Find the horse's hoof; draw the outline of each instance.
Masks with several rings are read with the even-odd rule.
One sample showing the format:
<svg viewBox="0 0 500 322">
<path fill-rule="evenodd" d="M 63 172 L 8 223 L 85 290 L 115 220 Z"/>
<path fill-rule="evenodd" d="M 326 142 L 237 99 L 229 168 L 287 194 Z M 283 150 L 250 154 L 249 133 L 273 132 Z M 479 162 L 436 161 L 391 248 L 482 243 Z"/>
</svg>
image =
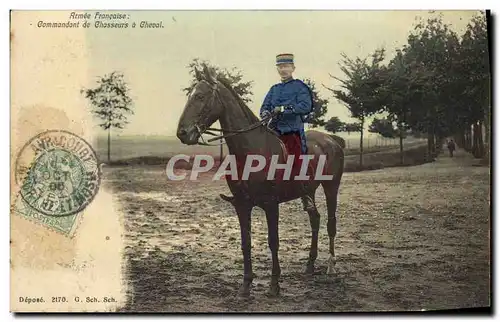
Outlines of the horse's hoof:
<svg viewBox="0 0 500 322">
<path fill-rule="evenodd" d="M 336 261 L 334 256 L 330 255 L 330 257 L 328 261 L 328 265 L 327 272 L 328 275 L 336 275 L 337 273 L 335 266 L 336 268 Z"/>
<path fill-rule="evenodd" d="M 331 265 L 329 265 L 327 270 L 327 274 L 330 275 L 336 275 L 337 273 L 335 266 Z"/>
<path fill-rule="evenodd" d="M 249 284 L 245 284 L 241 286 L 238 293 L 239 297 L 246 298 L 248 298 L 249 297 L 251 292 L 250 293 L 251 285 Z"/>
<path fill-rule="evenodd" d="M 247 288 L 243 289 L 245 288 L 240 288 L 239 293 L 238 291 L 238 296 L 241 298 L 249 298 L 250 296 L 250 290 Z"/>
<path fill-rule="evenodd" d="M 279 284 L 274 284 L 274 283 L 270 285 L 269 294 L 269 296 L 274 297 L 278 296 L 280 293 L 280 288 Z"/>
</svg>

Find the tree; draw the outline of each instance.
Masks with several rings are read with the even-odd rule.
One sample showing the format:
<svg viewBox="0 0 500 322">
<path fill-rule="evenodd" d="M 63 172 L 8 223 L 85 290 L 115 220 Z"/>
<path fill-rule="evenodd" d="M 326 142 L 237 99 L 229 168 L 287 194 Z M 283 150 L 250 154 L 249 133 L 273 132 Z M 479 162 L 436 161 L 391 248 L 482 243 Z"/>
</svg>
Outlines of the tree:
<svg viewBox="0 0 500 322">
<path fill-rule="evenodd" d="M 129 95 L 129 88 L 124 79 L 124 74 L 115 71 L 110 74 L 100 77 L 97 81 L 98 87 L 91 89 L 82 88 L 81 93 L 90 101 L 93 114 L 103 122 L 98 125 L 107 131 L 107 160 L 110 161 L 111 145 L 110 137 L 112 128 L 119 129 L 123 129 L 125 125 L 129 123 L 127 120 L 127 115 L 133 114 L 132 106 L 133 102 Z"/>
<path fill-rule="evenodd" d="M 459 94 L 456 89 L 456 65 L 459 42 L 458 36 L 447 25 L 442 22 L 442 16 L 432 17 L 425 22 L 417 24 L 414 30 L 408 37 L 408 42 L 402 50 L 404 65 L 408 70 L 407 76 L 413 103 L 410 107 L 406 120 L 410 128 L 420 132 L 426 132 L 428 137 L 428 154 L 432 156 L 436 154 L 436 141 L 441 142 L 444 136 L 453 133 L 452 129 L 456 124 L 456 110 L 460 100 Z"/>
<path fill-rule="evenodd" d="M 467 27 L 460 44 L 461 53 L 459 61 L 457 65 L 461 76 L 462 85 L 461 89 L 466 99 L 467 105 L 462 105 L 461 108 L 463 124 L 465 124 L 469 133 L 472 125 L 474 131 L 472 150 L 473 154 L 478 158 L 483 157 L 489 159 L 489 153 L 484 148 L 482 129 L 484 123 L 487 143 L 489 142 L 491 103 L 491 78 L 489 56 L 488 36 L 486 18 L 484 14 L 480 14 L 473 17 Z"/>
<path fill-rule="evenodd" d="M 344 132 L 347 132 L 349 136 L 352 133 L 361 132 L 363 127 L 362 128 L 362 124 L 359 122 L 354 122 L 352 123 L 345 123 L 344 126 Z"/>
<path fill-rule="evenodd" d="M 312 92 L 313 106 L 312 112 L 307 118 L 307 124 L 308 122 L 313 129 L 319 126 L 325 126 L 326 122 L 325 122 L 324 118 L 327 112 L 328 100 L 320 97 L 315 84 L 311 79 L 306 78 L 304 81 L 305 84 L 308 85 Z"/>
<path fill-rule="evenodd" d="M 384 72 L 384 68 L 381 64 L 385 56 L 385 49 L 377 49 L 371 56 L 371 63 L 368 62 L 368 57 L 364 59 L 359 58 L 353 59 L 348 58 L 344 53 L 342 54 L 343 60 L 339 63 L 341 71 L 345 74 L 345 78 L 343 79 L 330 75 L 333 78 L 340 82 L 341 91 L 327 87 L 339 101 L 341 101 L 349 110 L 352 117 L 360 121 L 360 167 L 363 166 L 363 132 L 366 118 L 376 113 L 380 112 L 383 108 L 383 101 L 381 101 L 380 91 L 383 86 Z"/>
<path fill-rule="evenodd" d="M 394 127 L 392 121 L 386 118 L 381 119 L 375 118 L 374 119 L 370 125 L 368 130 L 370 133 L 374 133 L 379 134 L 383 137 L 386 138 L 394 138 L 398 136 L 398 134 L 399 136 L 398 129 Z"/>
<path fill-rule="evenodd" d="M 201 72 L 205 66 L 213 71 L 217 79 L 221 79 L 231 86 L 237 95 L 246 103 L 247 103 L 252 101 L 251 96 L 254 92 L 250 91 L 254 81 L 244 81 L 242 71 L 234 67 L 231 69 L 223 68 L 213 65 L 207 61 L 195 58 L 187 67 L 192 78 L 189 85 L 182 89 L 187 97 L 201 79 Z M 223 152 L 223 146 L 221 143 L 220 148 L 220 159 L 222 162 Z"/>
<path fill-rule="evenodd" d="M 404 165 L 404 153 L 403 140 L 406 136 L 409 128 L 408 123 L 408 117 L 412 107 L 419 108 L 415 103 L 421 101 L 421 96 L 419 91 L 422 86 L 419 73 L 413 74 L 411 68 L 412 66 L 405 61 L 405 57 L 402 51 L 398 49 L 395 56 L 388 64 L 386 71 L 384 86 L 381 92 L 381 98 L 384 102 L 385 110 L 388 114 L 386 122 L 390 123 L 391 130 L 387 130 L 395 137 L 399 137 L 400 153 L 400 163 Z M 396 123 L 396 128 L 393 128 L 393 123 Z"/>
<path fill-rule="evenodd" d="M 324 128 L 328 131 L 335 134 L 335 133 L 342 132 L 345 130 L 345 123 L 341 121 L 338 117 L 332 117 L 325 123 Z"/>
</svg>

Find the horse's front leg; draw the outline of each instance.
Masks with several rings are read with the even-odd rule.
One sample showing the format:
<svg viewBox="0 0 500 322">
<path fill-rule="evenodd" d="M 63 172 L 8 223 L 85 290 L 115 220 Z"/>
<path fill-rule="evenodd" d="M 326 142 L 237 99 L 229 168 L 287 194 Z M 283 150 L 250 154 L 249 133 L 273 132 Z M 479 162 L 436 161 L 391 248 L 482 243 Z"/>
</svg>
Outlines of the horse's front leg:
<svg viewBox="0 0 500 322">
<path fill-rule="evenodd" d="M 265 210 L 268 228 L 268 244 L 271 251 L 272 257 L 272 274 L 270 286 L 270 295 L 274 296 L 278 295 L 280 291 L 279 282 L 281 271 L 278 257 L 279 241 L 279 233 L 278 229 L 279 219 L 279 208 L 278 203 L 274 203 L 267 206 Z"/>
<path fill-rule="evenodd" d="M 247 296 L 250 294 L 250 290 L 252 283 L 253 279 L 253 275 L 251 259 L 251 216 L 252 206 L 245 203 L 236 201 L 234 205 L 239 219 L 241 235 L 241 247 L 243 255 L 244 265 L 244 271 L 243 284 L 240 289 L 239 294 L 242 296 Z"/>
</svg>

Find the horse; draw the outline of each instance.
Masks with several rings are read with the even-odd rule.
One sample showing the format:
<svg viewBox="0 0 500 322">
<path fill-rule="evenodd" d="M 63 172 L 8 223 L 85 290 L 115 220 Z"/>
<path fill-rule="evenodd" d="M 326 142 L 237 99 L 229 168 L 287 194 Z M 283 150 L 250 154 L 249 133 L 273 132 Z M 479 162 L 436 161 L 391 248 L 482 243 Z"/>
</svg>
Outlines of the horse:
<svg viewBox="0 0 500 322">
<path fill-rule="evenodd" d="M 303 197 L 306 193 L 312 197 L 314 207 L 308 211 L 312 233 L 309 257 L 306 266 L 306 274 L 312 274 L 318 253 L 317 249 L 320 215 L 314 203 L 316 189 L 322 184 L 326 199 L 328 217 L 327 228 L 329 239 L 329 255 L 327 274 L 336 274 L 335 267 L 336 263 L 334 246 L 337 227 L 336 215 L 338 192 L 344 168 L 344 150 L 334 137 L 318 131 L 306 130 L 307 152 L 315 157 L 325 156 L 324 170 L 332 176 L 329 180 L 309 180 L 306 189 L 298 189 L 299 185 L 304 183 L 297 181 L 262 180 L 256 173 L 243 183 L 225 178 L 229 188 L 235 198 L 233 199 L 219 195 L 225 200 L 231 201 L 238 217 L 241 234 L 241 247 L 243 255 L 243 283 L 239 290 L 239 295 L 246 297 L 250 294 L 253 278 L 251 255 L 251 211 L 256 206 L 263 209 L 266 216 L 268 231 L 268 244 L 272 257 L 272 272 L 269 293 L 275 297 L 280 291 L 279 281 L 281 272 L 278 256 L 279 242 L 278 228 L 279 218 L 279 204 L 285 202 Z M 230 154 L 237 156 L 245 156 L 257 151 L 279 155 L 282 161 L 286 152 L 277 134 L 253 113 L 235 91 L 226 79 L 216 76 L 212 69 L 204 66 L 202 70 L 195 70 L 196 83 L 188 98 L 178 123 L 177 136 L 182 143 L 188 145 L 202 144 L 208 146 L 202 135 L 214 130 L 210 126 L 218 120 L 221 126 L 222 135 L 217 138 L 224 138 Z"/>
</svg>

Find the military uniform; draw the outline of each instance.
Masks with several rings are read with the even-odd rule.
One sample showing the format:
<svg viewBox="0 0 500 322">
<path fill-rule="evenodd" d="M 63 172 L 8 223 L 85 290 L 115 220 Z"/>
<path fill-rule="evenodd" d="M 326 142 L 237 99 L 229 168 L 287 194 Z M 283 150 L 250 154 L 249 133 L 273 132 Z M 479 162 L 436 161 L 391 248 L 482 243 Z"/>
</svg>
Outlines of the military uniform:
<svg viewBox="0 0 500 322">
<path fill-rule="evenodd" d="M 292 78 L 274 85 L 270 89 L 267 94 L 260 110 L 260 114 L 262 118 L 268 112 L 273 112 L 274 108 L 278 106 L 284 106 L 283 112 L 276 116 L 275 120 L 272 124 L 273 128 L 283 136 L 286 143 L 290 135 L 298 135 L 300 140 L 301 149 L 301 153 L 307 152 L 304 128 L 304 119 L 312 110 L 312 98 L 310 89 L 305 83 L 300 80 Z"/>
<path fill-rule="evenodd" d="M 261 107 L 260 112 L 261 119 L 272 113 L 277 113 L 270 126 L 280 134 L 280 138 L 285 145 L 289 154 L 295 156 L 294 165 L 292 172 L 292 177 L 299 174 L 302 161 L 298 156 L 307 153 L 307 148 L 304 127 L 304 120 L 312 111 L 313 106 L 311 89 L 305 83 L 300 80 L 291 77 L 272 86 L 268 92 Z M 281 54 L 276 56 L 276 65 L 285 64 L 293 64 L 293 54 Z"/>
</svg>

